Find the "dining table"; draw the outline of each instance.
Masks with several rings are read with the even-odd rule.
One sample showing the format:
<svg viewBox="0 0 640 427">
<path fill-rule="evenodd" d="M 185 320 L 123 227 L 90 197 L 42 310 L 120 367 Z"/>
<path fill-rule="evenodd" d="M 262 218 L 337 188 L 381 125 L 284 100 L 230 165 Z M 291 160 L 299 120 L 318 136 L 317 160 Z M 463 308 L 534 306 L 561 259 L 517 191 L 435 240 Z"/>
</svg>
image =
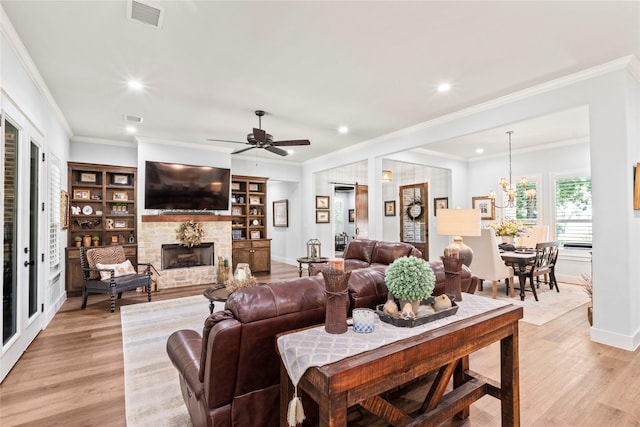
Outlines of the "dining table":
<svg viewBox="0 0 640 427">
<path fill-rule="evenodd" d="M 536 249 L 525 249 L 527 250 L 505 251 L 501 251 L 500 254 L 503 261 L 514 270 L 514 274 L 518 276 L 519 280 L 520 298 L 523 302 L 525 298 L 525 288 L 529 267 L 534 263 L 536 256 Z"/>
</svg>

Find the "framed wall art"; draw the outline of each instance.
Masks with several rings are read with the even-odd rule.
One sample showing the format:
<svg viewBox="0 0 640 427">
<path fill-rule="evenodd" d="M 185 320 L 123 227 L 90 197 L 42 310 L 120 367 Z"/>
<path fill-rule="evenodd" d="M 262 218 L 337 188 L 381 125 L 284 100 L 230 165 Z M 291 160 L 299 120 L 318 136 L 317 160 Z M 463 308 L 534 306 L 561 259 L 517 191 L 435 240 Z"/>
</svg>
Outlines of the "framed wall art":
<svg viewBox="0 0 640 427">
<path fill-rule="evenodd" d="M 114 223 L 114 228 L 127 228 L 127 222 L 124 220 L 115 220 Z"/>
<path fill-rule="evenodd" d="M 129 179 L 128 175 L 114 174 L 112 177 L 112 183 L 118 185 L 129 185 Z"/>
<path fill-rule="evenodd" d="M 253 205 L 257 205 L 261 204 L 261 198 L 257 196 L 249 196 L 249 204 Z"/>
<path fill-rule="evenodd" d="M 126 201 L 128 200 L 128 193 L 126 192 L 114 192 L 113 195 L 113 200 L 117 200 Z"/>
<path fill-rule="evenodd" d="M 396 202 L 394 201 L 386 201 L 384 202 L 385 212 L 385 216 L 396 216 Z"/>
<path fill-rule="evenodd" d="M 355 210 L 353 209 L 349 209 L 348 212 L 348 222 L 351 223 L 355 222 Z"/>
<path fill-rule="evenodd" d="M 288 227 L 288 200 L 273 201 L 273 227 Z"/>
<path fill-rule="evenodd" d="M 481 220 L 495 220 L 495 200 L 487 196 L 479 196 L 477 197 L 472 197 L 472 209 L 479 209 L 481 213 Z"/>
<path fill-rule="evenodd" d="M 260 231 L 255 230 L 250 232 L 250 238 L 253 239 L 260 239 Z"/>
<path fill-rule="evenodd" d="M 316 196 L 316 209 L 330 209 L 330 200 L 329 196 Z"/>
<path fill-rule="evenodd" d="M 320 224 L 321 223 L 329 223 L 330 221 L 330 211 L 326 210 L 317 210 L 316 213 L 316 223 Z"/>
<path fill-rule="evenodd" d="M 434 198 L 434 216 L 437 216 L 439 210 L 442 209 L 448 209 L 448 197 L 444 197 L 440 198 Z"/>
<path fill-rule="evenodd" d="M 79 181 L 85 183 L 96 183 L 97 181 L 97 174 L 95 173 L 81 172 Z"/>
</svg>

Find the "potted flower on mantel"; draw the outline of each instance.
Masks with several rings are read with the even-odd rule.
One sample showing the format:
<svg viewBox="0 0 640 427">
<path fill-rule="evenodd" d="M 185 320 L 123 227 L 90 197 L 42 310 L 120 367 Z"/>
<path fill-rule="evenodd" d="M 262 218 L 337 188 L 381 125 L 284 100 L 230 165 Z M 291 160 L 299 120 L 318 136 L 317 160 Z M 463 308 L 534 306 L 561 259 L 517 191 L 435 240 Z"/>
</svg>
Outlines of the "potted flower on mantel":
<svg viewBox="0 0 640 427">
<path fill-rule="evenodd" d="M 413 306 L 413 312 L 417 313 L 417 307 L 422 300 L 428 298 L 432 293 L 435 287 L 435 274 L 429 265 L 424 259 L 411 256 L 404 256 L 396 259 L 388 268 L 385 273 L 385 283 L 390 293 L 396 298 L 400 300 L 400 308 L 403 308 L 405 303 L 410 302 Z"/>
</svg>

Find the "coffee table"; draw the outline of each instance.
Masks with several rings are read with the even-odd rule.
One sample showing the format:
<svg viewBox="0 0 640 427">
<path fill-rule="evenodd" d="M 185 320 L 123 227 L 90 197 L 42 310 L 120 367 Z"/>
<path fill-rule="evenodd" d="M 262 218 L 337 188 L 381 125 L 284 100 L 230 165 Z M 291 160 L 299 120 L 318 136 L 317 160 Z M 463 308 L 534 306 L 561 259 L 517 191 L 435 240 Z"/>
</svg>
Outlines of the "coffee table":
<svg viewBox="0 0 640 427">
<path fill-rule="evenodd" d="M 209 301 L 210 303 L 209 305 L 211 315 L 214 309 L 214 302 L 225 302 L 230 294 L 225 285 L 221 284 L 216 285 L 211 287 L 204 291 L 203 294 Z"/>
<path fill-rule="evenodd" d="M 317 257 L 313 258 L 309 257 L 300 257 L 302 258 L 297 258 L 297 262 L 299 263 L 299 277 L 302 277 L 302 264 L 307 263 L 308 275 L 310 275 L 310 273 L 309 269 L 311 264 L 319 263 L 328 263 L 329 259 L 330 258 L 322 257 Z"/>
</svg>

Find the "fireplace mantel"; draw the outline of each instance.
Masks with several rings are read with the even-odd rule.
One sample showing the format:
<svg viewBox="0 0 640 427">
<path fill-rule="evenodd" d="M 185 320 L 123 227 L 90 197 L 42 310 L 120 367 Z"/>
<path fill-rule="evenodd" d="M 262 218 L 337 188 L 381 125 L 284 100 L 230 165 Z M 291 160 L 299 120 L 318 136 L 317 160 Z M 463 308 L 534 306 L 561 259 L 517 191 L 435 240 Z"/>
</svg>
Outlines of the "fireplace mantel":
<svg viewBox="0 0 640 427">
<path fill-rule="evenodd" d="M 208 222 L 231 221 L 231 215 L 197 215 L 182 214 L 178 215 L 142 215 L 141 222 L 180 222 L 193 220 L 199 222 Z"/>
</svg>

